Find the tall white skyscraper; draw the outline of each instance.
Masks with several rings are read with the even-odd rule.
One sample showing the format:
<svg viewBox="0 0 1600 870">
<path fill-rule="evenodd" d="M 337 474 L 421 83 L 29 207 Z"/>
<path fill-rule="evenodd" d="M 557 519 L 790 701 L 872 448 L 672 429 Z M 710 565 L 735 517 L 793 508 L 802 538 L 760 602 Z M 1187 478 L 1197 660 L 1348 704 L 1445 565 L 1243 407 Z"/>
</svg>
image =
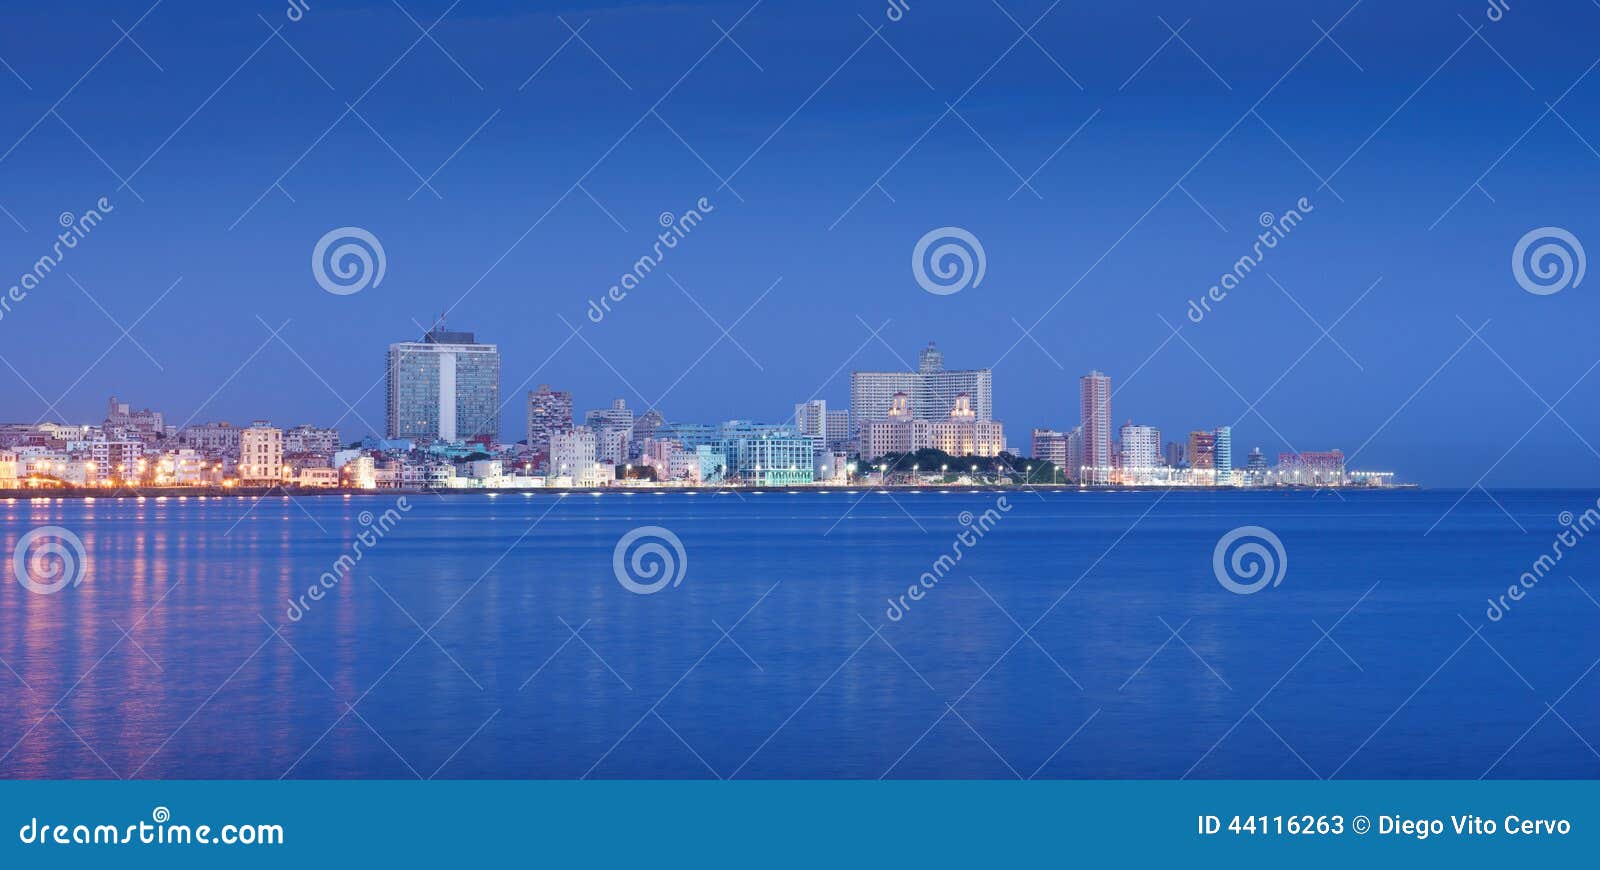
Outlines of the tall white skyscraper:
<svg viewBox="0 0 1600 870">
<path fill-rule="evenodd" d="M 1130 422 L 1121 427 L 1122 479 L 1124 483 L 1142 482 L 1150 477 L 1155 469 L 1161 466 L 1161 449 L 1160 431 L 1155 427 L 1134 424 Z"/>
<path fill-rule="evenodd" d="M 825 400 L 814 399 L 809 401 L 795 405 L 794 416 L 795 425 L 800 435 L 816 438 L 826 438 L 827 409 Z"/>
<path fill-rule="evenodd" d="M 449 442 L 499 437 L 499 390 L 500 356 L 496 345 L 476 343 L 474 333 L 451 331 L 438 327 L 427 332 L 421 341 L 390 344 L 388 355 L 387 437 Z"/>
<path fill-rule="evenodd" d="M 1109 377 L 1096 369 L 1080 379 L 1080 406 L 1083 435 L 1083 470 L 1080 482 L 1093 484 L 1105 484 L 1110 482 L 1112 469 L 1111 406 L 1111 382 Z"/>
</svg>

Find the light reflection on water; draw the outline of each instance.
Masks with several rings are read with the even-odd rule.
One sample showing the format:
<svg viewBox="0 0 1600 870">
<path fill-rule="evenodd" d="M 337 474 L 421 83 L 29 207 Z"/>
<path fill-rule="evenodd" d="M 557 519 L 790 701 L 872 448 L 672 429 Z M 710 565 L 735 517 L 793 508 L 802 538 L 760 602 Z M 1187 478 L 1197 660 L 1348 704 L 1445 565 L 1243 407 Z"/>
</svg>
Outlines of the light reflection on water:
<svg viewBox="0 0 1600 870">
<path fill-rule="evenodd" d="M 1580 545 L 1501 622 L 1487 623 L 1483 608 L 1548 548 L 1557 513 L 1593 504 L 1592 494 L 1552 492 L 1496 494 L 1529 531 L 1522 533 L 1488 500 L 1470 497 L 1425 538 L 1458 492 L 1348 493 L 1346 502 L 1302 493 L 1011 493 L 1005 517 L 897 622 L 885 608 L 950 548 L 959 513 L 990 508 L 1000 493 L 928 492 L 914 494 L 799 493 L 779 500 L 720 494 L 570 499 L 409 496 L 412 509 L 296 622 L 288 606 L 353 549 L 363 511 L 382 514 L 394 497 L 0 500 L 0 550 L 7 573 L 0 596 L 1 776 L 11 778 L 138 777 L 897 777 L 1362 777 L 1600 777 L 1600 761 L 1554 716 L 1527 730 L 1576 681 L 1558 709 L 1588 744 L 1600 744 L 1600 676 L 1578 680 L 1600 656 L 1600 611 L 1578 586 L 1599 594 L 1595 557 Z M 1247 523 L 1269 527 L 1284 541 L 1291 565 L 1283 585 L 1241 598 L 1224 591 L 1211 574 L 1212 547 L 1224 533 Z M 23 533 L 53 523 L 75 532 L 90 558 L 83 584 L 40 596 L 11 581 L 10 555 Z M 689 555 L 685 582 L 646 597 L 626 592 L 612 574 L 613 545 L 642 524 L 671 528 Z M 1471 641 L 1463 616 L 1493 645 Z"/>
</svg>

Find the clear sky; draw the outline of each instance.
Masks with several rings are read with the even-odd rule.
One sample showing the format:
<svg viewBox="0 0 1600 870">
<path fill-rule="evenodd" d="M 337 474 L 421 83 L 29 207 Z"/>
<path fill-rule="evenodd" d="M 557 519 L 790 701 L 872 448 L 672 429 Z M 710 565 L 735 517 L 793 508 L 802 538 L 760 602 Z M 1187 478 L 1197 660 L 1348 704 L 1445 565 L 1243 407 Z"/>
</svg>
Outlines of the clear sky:
<svg viewBox="0 0 1600 870">
<path fill-rule="evenodd" d="M 995 367 L 995 410 L 1016 445 L 1033 427 L 1077 424 L 1077 377 L 1095 367 L 1114 377 L 1113 418 L 1160 426 L 1164 437 L 1234 423 L 1236 448 L 1360 450 L 1355 464 L 1436 486 L 1600 485 L 1600 386 L 1595 278 L 1548 296 L 1524 292 L 1512 272 L 1512 250 L 1530 229 L 1558 226 L 1597 246 L 1600 6 L 1588 0 L 1512 4 L 1490 21 L 1486 2 L 1051 3 L 1046 0 L 914 0 L 891 22 L 887 2 L 561 2 L 315 0 L 291 22 L 287 2 L 7 4 L 0 16 L 0 289 L 51 252 L 61 213 L 81 214 L 105 196 L 115 210 L 0 319 L 0 419 L 99 421 L 108 394 L 185 419 L 334 424 L 352 439 L 383 425 L 383 352 L 447 309 L 449 325 L 501 346 L 504 436 L 523 438 L 523 392 L 544 381 L 573 391 L 579 413 L 620 396 L 677 420 L 777 419 L 810 397 L 846 404 L 849 370 L 909 367 L 926 341 L 937 340 L 950 367 Z M 311 273 L 311 251 L 325 232 L 361 226 L 383 244 L 384 279 L 350 296 L 325 293 Z M 983 281 L 948 296 L 924 292 L 912 273 L 913 247 L 938 227 L 963 227 L 984 247 Z M 598 324 L 585 313 L 653 244 L 661 213 L 681 214 L 704 196 L 714 210 Z M 1305 197 L 1314 210 L 1198 324 L 1185 314 L 1253 246 L 1261 213 L 1281 214 Z"/>
</svg>

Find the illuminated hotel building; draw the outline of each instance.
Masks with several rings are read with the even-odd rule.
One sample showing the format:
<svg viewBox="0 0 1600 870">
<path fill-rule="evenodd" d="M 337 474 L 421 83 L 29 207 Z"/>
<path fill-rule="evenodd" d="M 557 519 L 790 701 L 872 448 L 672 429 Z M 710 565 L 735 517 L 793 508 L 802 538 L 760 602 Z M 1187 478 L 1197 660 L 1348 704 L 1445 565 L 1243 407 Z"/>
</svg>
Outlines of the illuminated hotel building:
<svg viewBox="0 0 1600 870">
<path fill-rule="evenodd" d="M 896 393 L 903 393 L 909 398 L 916 420 L 943 420 L 955 406 L 957 396 L 966 394 L 971 410 L 978 420 L 991 420 L 993 415 L 992 394 L 992 371 L 988 369 L 968 370 L 945 370 L 942 352 L 931 342 L 920 354 L 918 370 L 913 372 L 851 372 L 851 424 L 863 428 L 869 423 L 887 420 Z"/>
<path fill-rule="evenodd" d="M 1003 426 L 998 421 L 978 419 L 966 394 L 958 394 L 947 416 L 938 420 L 917 419 L 912 399 L 902 392 L 893 396 L 887 420 L 866 423 L 862 431 L 862 457 L 871 460 L 893 453 L 900 454 L 926 449 L 936 449 L 957 457 L 970 456 L 993 457 L 1005 450 Z"/>
<path fill-rule="evenodd" d="M 499 390 L 500 356 L 496 345 L 476 343 L 474 333 L 451 331 L 438 327 L 427 332 L 421 341 L 390 344 L 388 355 L 387 438 L 445 442 L 466 441 L 485 437 L 497 440 L 499 432 Z"/>
<path fill-rule="evenodd" d="M 1092 484 L 1109 484 L 1113 468 L 1111 426 L 1111 382 L 1109 377 L 1096 369 L 1080 379 L 1080 405 L 1083 435 L 1083 466 L 1078 475 L 1080 482 Z"/>
</svg>

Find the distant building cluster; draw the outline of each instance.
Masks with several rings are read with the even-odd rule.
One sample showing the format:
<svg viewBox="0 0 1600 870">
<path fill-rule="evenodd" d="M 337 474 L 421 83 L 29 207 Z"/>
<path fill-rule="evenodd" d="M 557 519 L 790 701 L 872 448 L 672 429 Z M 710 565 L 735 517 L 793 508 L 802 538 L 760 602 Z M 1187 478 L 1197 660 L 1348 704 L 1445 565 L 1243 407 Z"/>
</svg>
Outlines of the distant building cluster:
<svg viewBox="0 0 1600 870">
<path fill-rule="evenodd" d="M 1034 429 L 1029 458 L 1006 442 L 1004 426 L 993 418 L 993 376 L 989 369 L 949 370 L 933 342 L 921 351 L 915 371 L 852 372 L 849 408 L 835 408 L 817 397 L 795 404 L 792 418 L 778 422 L 731 420 L 715 423 L 668 421 L 657 408 L 633 409 L 621 398 L 578 415 L 572 393 L 543 384 L 525 394 L 525 441 L 501 442 L 500 356 L 497 346 L 439 325 L 418 340 L 393 343 L 387 351 L 386 431 L 347 445 L 336 429 L 303 424 L 283 429 L 261 419 L 242 426 L 223 421 L 169 425 L 163 413 L 111 398 L 100 424 L 0 424 L 0 490 L 39 488 L 288 487 L 303 489 L 508 489 L 678 485 L 773 486 L 1001 481 L 1130 486 L 1334 486 L 1389 483 L 1387 473 L 1348 473 L 1341 452 L 1282 453 L 1271 467 L 1259 447 L 1236 464 L 1230 426 L 1193 431 L 1183 440 L 1163 441 L 1159 429 L 1130 422 L 1113 430 L 1110 377 L 1096 370 L 1079 380 L 1080 425 L 1070 431 Z"/>
<path fill-rule="evenodd" d="M 1032 431 L 1032 457 L 1037 463 L 1049 463 L 1059 480 L 1089 486 L 1208 486 L 1231 487 L 1301 486 L 1331 487 L 1357 485 L 1378 486 L 1393 484 L 1392 472 L 1350 472 L 1341 451 L 1279 453 L 1276 465 L 1269 465 L 1263 450 L 1254 447 L 1241 463 L 1236 462 L 1232 427 L 1227 425 L 1190 431 L 1185 439 L 1164 441 L 1158 428 L 1129 421 L 1113 431 L 1111 377 L 1097 370 L 1079 378 L 1080 425 L 1068 432 L 1042 428 Z"/>
</svg>

